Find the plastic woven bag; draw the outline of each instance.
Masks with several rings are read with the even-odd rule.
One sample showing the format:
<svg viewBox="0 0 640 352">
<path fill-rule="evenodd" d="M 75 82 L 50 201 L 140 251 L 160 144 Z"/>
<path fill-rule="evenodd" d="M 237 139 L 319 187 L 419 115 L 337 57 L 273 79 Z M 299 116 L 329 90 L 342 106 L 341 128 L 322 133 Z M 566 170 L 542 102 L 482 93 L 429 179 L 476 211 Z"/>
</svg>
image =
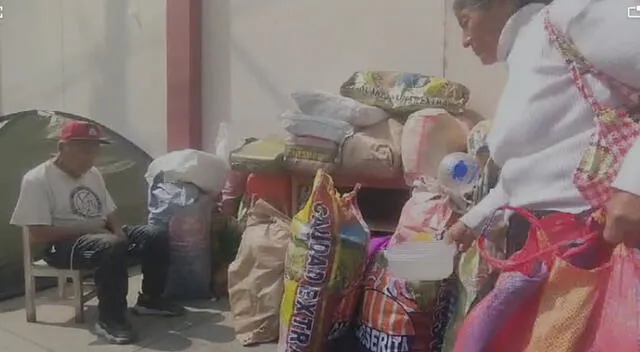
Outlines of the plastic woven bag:
<svg viewBox="0 0 640 352">
<path fill-rule="evenodd" d="M 279 352 L 318 352 L 333 351 L 331 344 L 346 333 L 349 329 L 362 293 L 362 281 L 366 266 L 370 235 L 356 202 L 357 187 L 350 193 L 341 196 L 336 189 L 330 176 L 322 170 L 318 170 L 311 193 L 304 207 L 295 215 L 291 227 L 292 238 L 287 249 L 285 273 L 284 295 L 281 302 Z"/>
<path fill-rule="evenodd" d="M 398 225 L 390 243 L 391 246 L 408 241 L 431 241 L 437 233 L 438 234 L 459 219 L 462 210 L 456 203 L 452 197 L 447 194 L 443 188 L 439 186 L 436 180 L 428 177 L 422 177 L 415 181 L 411 197 L 405 204 L 402 210 Z"/>
<path fill-rule="evenodd" d="M 478 246 L 484 258 L 493 266 L 502 270 L 494 290 L 471 311 L 459 331 L 454 351 L 465 352 L 482 352 L 547 351 L 562 352 L 585 351 L 589 352 L 612 351 L 638 351 L 640 309 L 638 298 L 638 283 L 640 279 L 640 260 L 629 249 L 622 245 L 614 250 L 602 240 L 601 233 L 602 224 L 596 220 L 597 216 L 586 222 L 571 214 L 561 214 L 543 223 L 522 209 L 508 208 L 531 220 L 533 226 L 525 246 L 508 260 L 501 260 L 490 256 L 484 246 L 484 238 L 479 239 Z"/>
<path fill-rule="evenodd" d="M 362 352 L 396 352 L 400 351 L 415 352 L 441 352 L 441 347 L 451 313 L 456 296 L 456 277 L 441 281 L 409 281 L 393 276 L 387 266 L 387 261 L 383 253 L 377 253 L 367 272 L 366 279 L 364 285 L 365 289 L 358 320 L 357 335 Z"/>
<path fill-rule="evenodd" d="M 388 111 L 395 115 L 407 115 L 425 108 L 442 108 L 455 114 L 463 113 L 465 105 L 469 99 L 470 91 L 463 85 L 446 79 L 418 74 L 388 71 L 360 71 L 354 73 L 340 88 L 340 95 L 352 98 L 365 104 L 378 107 Z"/>
</svg>

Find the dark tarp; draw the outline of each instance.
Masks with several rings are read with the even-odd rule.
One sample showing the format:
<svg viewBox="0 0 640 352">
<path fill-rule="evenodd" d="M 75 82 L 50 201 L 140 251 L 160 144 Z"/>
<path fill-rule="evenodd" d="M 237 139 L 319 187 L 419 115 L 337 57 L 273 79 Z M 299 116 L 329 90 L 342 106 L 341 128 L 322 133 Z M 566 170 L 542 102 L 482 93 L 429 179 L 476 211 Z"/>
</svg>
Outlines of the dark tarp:
<svg viewBox="0 0 640 352">
<path fill-rule="evenodd" d="M 56 152 L 59 130 L 63 122 L 69 119 L 80 120 L 88 120 L 77 116 L 60 112 L 50 112 L 31 110 L 0 117 L 0 300 L 23 294 L 22 242 L 20 229 L 8 224 L 19 193 L 21 179 L 24 173 L 50 157 Z M 104 134 L 112 143 L 104 146 L 102 153 L 96 165 L 102 173 L 109 189 L 118 207 L 118 213 L 123 222 L 129 224 L 138 224 L 146 222 L 146 182 L 143 175 L 152 159 L 149 155 L 127 139 L 103 126 Z M 48 286 L 52 281 L 38 280 L 39 287 Z M 42 249 L 34 248 L 34 256 L 41 256 Z"/>
</svg>

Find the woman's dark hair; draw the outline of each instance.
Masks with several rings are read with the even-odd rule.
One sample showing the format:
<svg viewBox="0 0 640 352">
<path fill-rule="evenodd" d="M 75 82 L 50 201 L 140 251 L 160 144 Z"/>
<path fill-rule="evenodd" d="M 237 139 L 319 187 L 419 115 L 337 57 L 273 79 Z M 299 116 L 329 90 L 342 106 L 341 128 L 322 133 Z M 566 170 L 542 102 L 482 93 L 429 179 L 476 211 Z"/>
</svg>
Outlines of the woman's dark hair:
<svg viewBox="0 0 640 352">
<path fill-rule="evenodd" d="M 485 9 L 490 8 L 493 2 L 492 0 L 454 0 L 453 9 L 456 15 L 458 15 L 465 9 Z M 514 3 L 515 11 L 527 5 L 535 3 L 549 4 L 554 0 L 512 0 Z"/>
</svg>

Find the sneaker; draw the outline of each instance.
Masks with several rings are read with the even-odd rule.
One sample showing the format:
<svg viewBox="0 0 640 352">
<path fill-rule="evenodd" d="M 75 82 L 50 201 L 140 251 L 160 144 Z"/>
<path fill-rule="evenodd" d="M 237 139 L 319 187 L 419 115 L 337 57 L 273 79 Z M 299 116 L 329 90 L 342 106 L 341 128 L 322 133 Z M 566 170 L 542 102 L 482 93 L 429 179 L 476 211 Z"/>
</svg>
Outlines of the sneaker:
<svg viewBox="0 0 640 352">
<path fill-rule="evenodd" d="M 183 315 L 185 311 L 184 307 L 178 305 L 170 302 L 162 298 L 153 298 L 140 294 L 136 304 L 132 309 L 132 313 L 139 315 L 151 315 L 173 317 Z"/>
<path fill-rule="evenodd" d="M 103 337 L 109 342 L 113 344 L 120 344 L 118 345 L 130 344 L 134 339 L 134 335 L 130 324 L 126 320 L 122 322 L 117 322 L 113 320 L 99 320 L 96 324 L 95 329 L 95 333 L 99 336 Z"/>
</svg>

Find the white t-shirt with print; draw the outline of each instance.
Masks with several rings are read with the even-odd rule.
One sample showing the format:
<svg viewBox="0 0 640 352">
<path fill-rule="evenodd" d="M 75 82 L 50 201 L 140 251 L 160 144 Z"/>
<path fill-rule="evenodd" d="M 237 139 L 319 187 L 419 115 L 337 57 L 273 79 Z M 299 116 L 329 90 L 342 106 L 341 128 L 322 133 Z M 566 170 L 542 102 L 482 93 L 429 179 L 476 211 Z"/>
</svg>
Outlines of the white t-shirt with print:
<svg viewBox="0 0 640 352">
<path fill-rule="evenodd" d="M 10 221 L 12 225 L 23 226 L 42 225 L 68 227 L 81 226 L 88 226 L 98 228 L 105 226 L 107 215 L 116 210 L 116 206 L 106 187 L 103 177 L 95 167 L 91 169 L 79 178 L 74 178 L 58 168 L 52 160 L 48 160 L 29 171 L 23 177 L 19 198 Z"/>
</svg>

